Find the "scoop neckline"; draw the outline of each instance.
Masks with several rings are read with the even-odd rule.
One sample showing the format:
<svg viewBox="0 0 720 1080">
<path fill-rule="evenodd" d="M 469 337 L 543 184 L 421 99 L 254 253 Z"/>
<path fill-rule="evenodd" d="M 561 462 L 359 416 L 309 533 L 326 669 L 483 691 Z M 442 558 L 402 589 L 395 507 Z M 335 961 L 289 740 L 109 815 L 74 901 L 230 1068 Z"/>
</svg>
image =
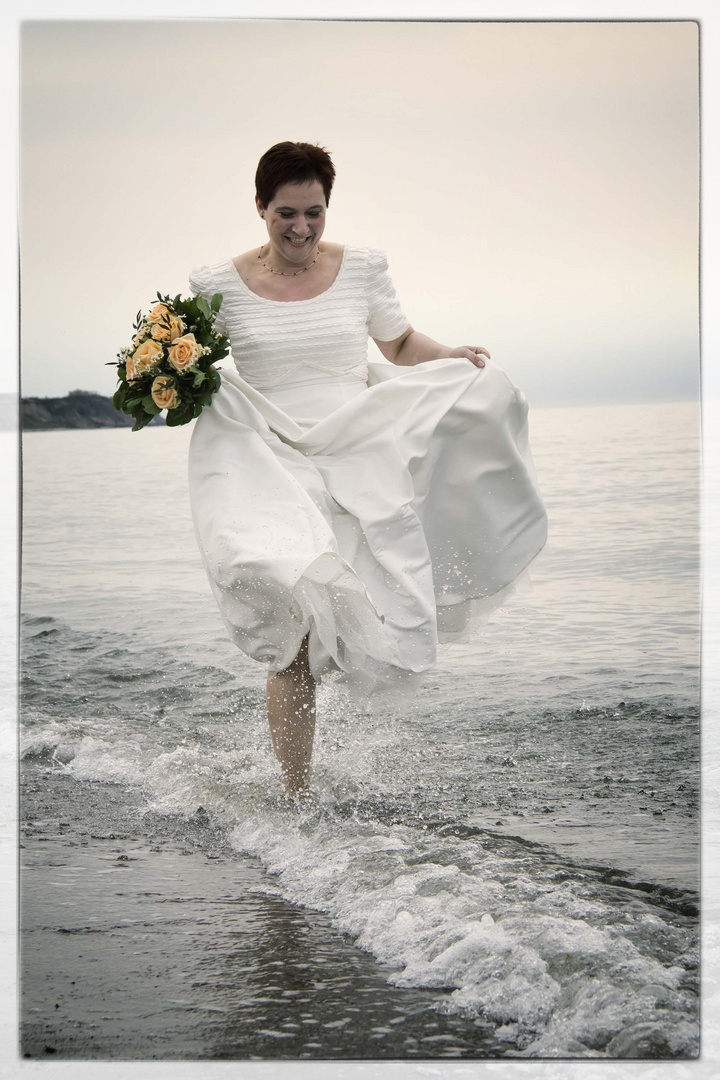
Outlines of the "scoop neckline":
<svg viewBox="0 0 720 1080">
<path fill-rule="evenodd" d="M 271 298 L 261 296 L 248 287 L 237 268 L 232 258 L 228 260 L 230 266 L 242 288 L 254 299 L 266 303 L 286 306 L 291 305 L 309 304 L 329 295 L 335 289 L 343 274 L 346 262 L 347 245 L 343 245 L 341 262 L 335 278 L 328 288 L 315 296 L 301 300 L 275 300 Z"/>
</svg>

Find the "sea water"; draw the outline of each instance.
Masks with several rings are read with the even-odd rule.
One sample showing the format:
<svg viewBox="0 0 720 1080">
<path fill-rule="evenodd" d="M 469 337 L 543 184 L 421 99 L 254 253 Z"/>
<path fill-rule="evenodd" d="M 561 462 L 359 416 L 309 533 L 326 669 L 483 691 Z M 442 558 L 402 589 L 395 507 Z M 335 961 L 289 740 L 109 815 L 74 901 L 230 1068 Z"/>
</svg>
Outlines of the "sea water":
<svg viewBox="0 0 720 1080">
<path fill-rule="evenodd" d="M 549 517 L 549 543 L 531 569 L 532 590 L 518 592 L 471 643 L 445 648 L 417 698 L 391 708 L 354 705 L 336 684 L 321 688 L 314 768 L 315 804 L 299 811 L 285 802 L 264 716 L 264 670 L 230 645 L 202 569 L 189 511 L 185 468 L 190 429 L 94 430 L 27 433 L 23 440 L 22 721 L 23 755 L 81 779 L 107 780 L 141 790 L 152 814 L 191 817 L 201 805 L 238 853 L 257 856 L 267 869 L 267 892 L 319 912 L 389 968 L 391 984 L 433 992 L 439 1011 L 478 1018 L 510 1056 L 691 1057 L 698 1051 L 698 721 L 699 665 L 698 405 L 676 403 L 532 410 L 531 442 Z"/>
</svg>

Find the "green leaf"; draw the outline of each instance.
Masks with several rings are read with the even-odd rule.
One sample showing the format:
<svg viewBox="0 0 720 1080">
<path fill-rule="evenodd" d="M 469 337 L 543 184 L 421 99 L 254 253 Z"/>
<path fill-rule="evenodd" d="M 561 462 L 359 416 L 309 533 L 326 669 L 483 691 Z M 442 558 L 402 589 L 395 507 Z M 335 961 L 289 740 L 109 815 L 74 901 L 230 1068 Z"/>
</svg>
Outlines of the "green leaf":
<svg viewBox="0 0 720 1080">
<path fill-rule="evenodd" d="M 197 401 L 194 406 L 193 411 L 193 417 L 196 418 L 200 415 L 203 407 L 203 403 L 201 401 Z"/>
<path fill-rule="evenodd" d="M 142 405 L 145 412 L 153 416 L 163 410 L 156 404 L 151 395 L 148 395 L 142 399 Z"/>
<path fill-rule="evenodd" d="M 210 307 L 208 304 L 206 299 L 202 296 L 198 296 L 196 299 L 196 303 L 199 310 L 207 319 L 211 319 L 212 313 Z"/>
<path fill-rule="evenodd" d="M 193 383 L 193 388 L 197 388 L 199 386 L 204 382 L 206 378 L 206 374 L 200 370 L 195 376 Z"/>
<path fill-rule="evenodd" d="M 213 312 L 217 313 L 220 308 L 222 303 L 223 297 L 221 293 L 215 293 L 211 299 L 211 307 Z"/>
<path fill-rule="evenodd" d="M 167 426 L 179 426 L 189 421 L 192 417 L 192 407 L 188 408 L 184 406 L 178 406 L 177 408 L 168 411 L 166 422 Z"/>
</svg>

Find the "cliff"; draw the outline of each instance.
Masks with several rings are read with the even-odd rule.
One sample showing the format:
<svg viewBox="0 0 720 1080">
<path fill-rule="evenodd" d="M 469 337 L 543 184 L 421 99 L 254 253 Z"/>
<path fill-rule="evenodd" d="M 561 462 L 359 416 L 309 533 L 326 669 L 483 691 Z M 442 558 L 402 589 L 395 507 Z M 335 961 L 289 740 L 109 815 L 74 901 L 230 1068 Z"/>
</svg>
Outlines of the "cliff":
<svg viewBox="0 0 720 1080">
<path fill-rule="evenodd" d="M 85 391 L 74 391 L 62 398 L 43 398 L 31 397 L 22 399 L 22 429 L 28 431 L 74 428 L 130 427 L 134 422 L 132 418 L 114 409 L 111 398 Z M 164 413 L 150 422 L 164 424 Z"/>
</svg>

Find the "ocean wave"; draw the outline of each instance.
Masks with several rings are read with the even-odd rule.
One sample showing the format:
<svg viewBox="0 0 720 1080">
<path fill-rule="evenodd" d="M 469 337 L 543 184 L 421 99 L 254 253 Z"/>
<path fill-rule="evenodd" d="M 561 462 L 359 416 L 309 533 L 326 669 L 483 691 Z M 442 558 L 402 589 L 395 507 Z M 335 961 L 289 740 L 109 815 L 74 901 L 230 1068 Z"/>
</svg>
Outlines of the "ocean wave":
<svg viewBox="0 0 720 1080">
<path fill-rule="evenodd" d="M 628 696 L 610 706 L 588 700 L 550 709 L 527 706 L 489 712 L 453 683 L 453 702 L 439 679 L 412 712 L 378 715 L 350 707 L 340 688 L 322 689 L 320 730 L 314 769 L 315 804 L 299 810 L 284 799 L 269 741 L 260 690 L 225 668 L 155 652 L 152 664 L 130 637 L 74 630 L 56 619 L 30 619 L 25 623 L 22 755 L 30 762 L 89 780 L 142 787 L 148 812 L 191 819 L 199 807 L 238 851 L 259 858 L 268 872 L 268 890 L 327 915 L 336 927 L 391 969 L 390 982 L 435 993 L 436 1008 L 491 1024 L 511 1055 L 526 1057 L 693 1057 L 698 1051 L 697 930 L 691 881 L 684 889 L 628 869 L 636 851 L 628 839 L 635 827 L 646 845 L 651 820 L 671 846 L 689 842 L 681 828 L 696 815 L 696 711 L 675 698 Z M 444 694 L 451 725 L 438 715 L 435 694 Z M 584 838 L 563 848 L 563 820 L 567 835 Z M 592 860 L 593 841 L 609 856 Z"/>
</svg>

